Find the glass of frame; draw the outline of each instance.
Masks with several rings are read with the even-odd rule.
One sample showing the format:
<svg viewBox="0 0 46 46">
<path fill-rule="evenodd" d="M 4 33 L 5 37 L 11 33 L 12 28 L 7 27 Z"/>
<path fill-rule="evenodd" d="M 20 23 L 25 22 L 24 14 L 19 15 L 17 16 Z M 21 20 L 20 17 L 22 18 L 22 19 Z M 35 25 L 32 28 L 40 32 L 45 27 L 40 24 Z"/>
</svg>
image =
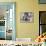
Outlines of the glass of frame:
<svg viewBox="0 0 46 46">
<path fill-rule="evenodd" d="M 39 0 L 39 4 L 46 4 L 46 0 Z"/>
<path fill-rule="evenodd" d="M 0 2 L 0 40 L 5 40 L 3 39 L 8 40 L 15 40 L 15 2 Z"/>
</svg>

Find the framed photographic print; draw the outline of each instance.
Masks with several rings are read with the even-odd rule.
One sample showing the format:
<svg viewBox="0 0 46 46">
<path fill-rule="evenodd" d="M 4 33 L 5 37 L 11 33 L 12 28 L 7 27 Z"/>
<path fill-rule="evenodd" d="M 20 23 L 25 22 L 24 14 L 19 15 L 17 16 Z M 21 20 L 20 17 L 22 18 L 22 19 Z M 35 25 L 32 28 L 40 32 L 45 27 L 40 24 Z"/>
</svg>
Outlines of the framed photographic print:
<svg viewBox="0 0 46 46">
<path fill-rule="evenodd" d="M 39 4 L 46 4 L 46 0 L 38 0 L 39 2 Z"/>
<path fill-rule="evenodd" d="M 29 23 L 33 22 L 33 17 L 34 17 L 32 12 L 21 12 L 20 18 L 20 22 Z"/>
</svg>

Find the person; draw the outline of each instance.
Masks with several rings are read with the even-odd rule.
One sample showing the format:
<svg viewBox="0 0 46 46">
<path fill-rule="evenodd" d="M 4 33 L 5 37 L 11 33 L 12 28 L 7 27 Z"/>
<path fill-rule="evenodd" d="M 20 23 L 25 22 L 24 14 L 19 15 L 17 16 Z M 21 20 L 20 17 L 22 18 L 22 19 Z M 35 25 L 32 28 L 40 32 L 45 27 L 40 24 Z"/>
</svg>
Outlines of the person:
<svg viewBox="0 0 46 46">
<path fill-rule="evenodd" d="M 42 34 L 44 35 L 44 38 L 46 38 L 46 34 Z"/>
<path fill-rule="evenodd" d="M 46 46 L 46 39 L 44 39 L 43 43 L 42 41 L 42 46 Z"/>
<path fill-rule="evenodd" d="M 28 13 L 24 13 L 23 19 L 24 21 L 28 21 Z"/>
<path fill-rule="evenodd" d="M 41 35 L 37 37 L 35 41 L 38 42 L 42 42 L 44 40 L 41 40 L 45 37 L 42 35 Z"/>
</svg>

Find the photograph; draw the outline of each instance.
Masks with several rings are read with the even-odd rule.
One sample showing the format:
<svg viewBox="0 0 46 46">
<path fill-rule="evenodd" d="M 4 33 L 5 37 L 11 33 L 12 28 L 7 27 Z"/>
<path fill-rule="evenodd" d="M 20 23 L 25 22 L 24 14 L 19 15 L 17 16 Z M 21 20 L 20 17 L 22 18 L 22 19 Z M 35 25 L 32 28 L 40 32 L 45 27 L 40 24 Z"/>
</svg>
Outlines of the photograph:
<svg viewBox="0 0 46 46">
<path fill-rule="evenodd" d="M 46 4 L 46 0 L 39 0 L 39 4 Z"/>
<path fill-rule="evenodd" d="M 22 12 L 20 16 L 20 22 L 24 22 L 27 23 L 33 22 L 33 13 L 31 12 Z"/>
</svg>

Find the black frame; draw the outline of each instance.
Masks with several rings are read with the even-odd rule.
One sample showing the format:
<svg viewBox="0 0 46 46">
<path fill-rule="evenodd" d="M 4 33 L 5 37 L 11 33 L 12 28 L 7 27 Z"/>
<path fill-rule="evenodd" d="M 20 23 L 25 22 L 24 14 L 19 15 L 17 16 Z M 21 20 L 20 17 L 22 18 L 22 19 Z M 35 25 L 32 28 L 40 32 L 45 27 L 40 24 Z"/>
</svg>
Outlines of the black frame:
<svg viewBox="0 0 46 46">
<path fill-rule="evenodd" d="M 39 37 L 41 32 L 40 31 L 40 25 L 46 25 L 46 24 L 40 24 L 40 12 L 43 13 L 41 12 L 46 12 L 46 11 L 39 11 Z"/>
<path fill-rule="evenodd" d="M 39 14 L 39 36 L 40 36 L 40 14 Z M 39 12 L 40 13 L 40 12 Z"/>
</svg>

